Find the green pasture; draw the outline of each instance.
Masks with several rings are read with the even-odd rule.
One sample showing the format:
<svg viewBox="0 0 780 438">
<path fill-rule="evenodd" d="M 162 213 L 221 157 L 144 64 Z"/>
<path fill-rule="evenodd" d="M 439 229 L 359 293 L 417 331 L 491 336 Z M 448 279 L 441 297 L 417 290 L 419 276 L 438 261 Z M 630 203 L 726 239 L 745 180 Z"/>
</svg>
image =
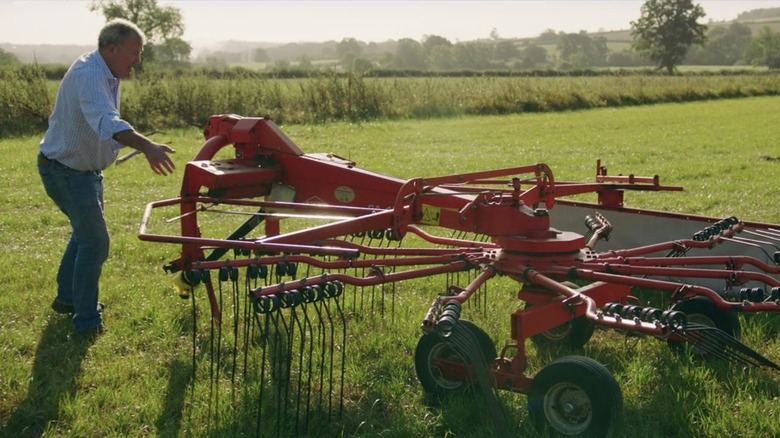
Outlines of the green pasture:
<svg viewBox="0 0 780 438">
<path fill-rule="evenodd" d="M 34 162 L 40 134 L 0 139 L 5 200 L 0 206 L 0 244 L 5 249 L 0 274 L 0 431 L 1 437 L 124 437 L 241 436 L 256 434 L 251 409 L 223 411 L 219 423 L 209 413 L 214 397 L 209 386 L 209 313 L 202 288 L 196 291 L 197 321 L 190 304 L 173 294 L 172 278 L 160 268 L 179 255 L 177 245 L 139 241 L 137 232 L 146 203 L 177 196 L 186 163 L 204 142 L 198 128 L 164 130 L 153 137 L 176 148 L 176 174 L 166 177 L 155 176 L 141 157 L 105 170 L 106 214 L 112 239 L 111 255 L 105 266 L 101 286 L 108 331 L 92 343 L 73 337 L 68 319 L 52 312 L 48 307 L 54 295 L 56 267 L 69 231 L 67 223 L 43 192 Z M 557 181 L 593 181 L 598 159 L 612 174 L 659 175 L 662 184 L 684 186 L 684 192 L 627 193 L 626 203 L 630 206 L 780 224 L 780 137 L 777 132 L 780 97 L 754 97 L 704 102 L 675 103 L 548 113 L 476 116 L 460 115 L 441 119 L 282 124 L 281 129 L 305 152 L 328 152 L 356 161 L 359 167 L 402 178 L 423 177 L 540 163 L 550 164 Z M 614 331 L 598 331 L 582 351 L 538 351 L 529 343 L 529 375 L 561 354 L 583 354 L 605 364 L 621 386 L 625 405 L 620 437 L 767 437 L 780 435 L 780 372 L 715 362 L 705 363 L 672 353 L 664 343 L 650 338 L 628 338 Z M 414 371 L 413 357 L 421 321 L 434 297 L 447 285 L 441 277 L 400 283 L 391 288 L 380 309 L 360 305 L 349 320 L 343 416 L 303 436 L 394 437 L 494 437 L 492 418 L 479 399 L 447 399 L 437 404 L 423 394 Z M 509 338 L 509 314 L 519 307 L 516 284 L 503 277 L 490 286 L 482 305 L 466 308 L 463 315 L 488 332 L 499 350 Z M 775 314 L 741 318 L 744 343 L 780 363 L 779 320 Z M 501 393 L 501 407 L 516 436 L 538 436 L 525 411 L 525 396 Z M 235 382 L 240 391 L 231 392 L 219 382 L 223 403 L 233 397 L 254 397 L 258 385 L 251 372 Z M 196 376 L 193 382 L 193 327 L 197 327 Z M 669 231 L 669 239 L 688 237 Z M 274 436 L 269 425 L 260 435 Z"/>
</svg>

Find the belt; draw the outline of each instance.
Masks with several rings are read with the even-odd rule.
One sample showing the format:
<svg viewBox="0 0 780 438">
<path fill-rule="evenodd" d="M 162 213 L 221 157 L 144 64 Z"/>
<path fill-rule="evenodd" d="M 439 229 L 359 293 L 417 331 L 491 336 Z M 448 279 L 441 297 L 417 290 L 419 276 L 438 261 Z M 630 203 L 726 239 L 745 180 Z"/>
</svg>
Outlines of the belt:
<svg viewBox="0 0 780 438">
<path fill-rule="evenodd" d="M 38 163 L 42 165 L 47 165 L 54 164 L 70 169 L 70 168 L 64 165 L 60 162 L 56 160 L 48 158 L 48 157 L 41 152 L 39 152 L 38 159 Z"/>
<path fill-rule="evenodd" d="M 71 171 L 78 172 L 93 172 L 99 174 L 103 173 L 101 170 L 89 171 L 80 171 L 69 167 L 54 159 L 49 158 L 41 152 L 39 152 L 38 159 L 38 164 L 43 165 L 48 165 L 52 164 L 60 166 Z"/>
<path fill-rule="evenodd" d="M 52 160 L 47 157 L 41 152 L 39 152 L 38 159 L 39 163 L 45 163 L 47 164 L 52 162 L 56 160 Z"/>
</svg>

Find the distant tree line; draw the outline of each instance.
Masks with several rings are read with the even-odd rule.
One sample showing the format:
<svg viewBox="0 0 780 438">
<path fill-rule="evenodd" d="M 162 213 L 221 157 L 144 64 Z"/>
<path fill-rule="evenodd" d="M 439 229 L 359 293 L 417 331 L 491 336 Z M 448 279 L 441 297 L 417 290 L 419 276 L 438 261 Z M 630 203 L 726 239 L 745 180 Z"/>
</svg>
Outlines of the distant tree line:
<svg viewBox="0 0 780 438">
<path fill-rule="evenodd" d="M 271 72 L 332 70 L 364 74 L 377 71 L 454 72 L 467 71 L 511 71 L 557 70 L 570 71 L 605 68 L 657 67 L 671 73 L 682 64 L 721 66 L 750 65 L 780 68 L 780 34 L 765 26 L 755 37 L 751 27 L 739 21 L 710 28 L 698 21 L 705 16 L 705 11 L 691 0 L 646 0 L 641 9 L 641 16 L 631 23 L 631 34 L 618 50 L 612 50 L 606 37 L 585 32 L 573 33 L 558 32 L 548 29 L 537 37 L 523 40 L 501 38 L 494 29 L 488 39 L 454 43 L 446 38 L 436 35 L 426 35 L 419 41 L 408 38 L 382 43 L 366 43 L 347 37 L 338 42 L 288 44 L 284 46 L 285 55 L 280 54 L 281 49 L 244 45 L 241 51 L 211 52 L 191 61 L 192 46 L 181 38 L 185 27 L 179 9 L 157 5 L 157 0 L 92 0 L 91 10 L 101 12 L 107 20 L 119 17 L 136 22 L 146 34 L 148 40 L 140 69 L 178 70 L 195 68 L 224 69 L 237 64 L 263 64 L 262 69 Z M 746 12 L 739 15 L 739 20 L 760 20 L 768 18 L 780 18 L 780 7 Z M 0 48 L 0 66 L 19 64 L 19 60 L 12 54 Z"/>
</svg>

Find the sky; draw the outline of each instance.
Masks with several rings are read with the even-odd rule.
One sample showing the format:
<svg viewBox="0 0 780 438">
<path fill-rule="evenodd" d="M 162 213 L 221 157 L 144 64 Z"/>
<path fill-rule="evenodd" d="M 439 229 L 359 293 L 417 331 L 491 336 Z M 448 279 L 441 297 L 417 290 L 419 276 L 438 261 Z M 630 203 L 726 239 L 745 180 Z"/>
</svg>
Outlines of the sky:
<svg viewBox="0 0 780 438">
<path fill-rule="evenodd" d="M 548 29 L 570 33 L 584 30 L 590 32 L 629 29 L 631 22 L 640 16 L 642 0 L 545 0 L 466 1 L 436 0 L 431 1 L 399 0 L 390 1 L 370 0 L 331 1 L 327 0 L 291 1 L 249 0 L 158 0 L 158 5 L 175 7 L 181 11 L 185 27 L 183 38 L 197 49 L 228 40 L 286 43 L 293 42 L 320 42 L 353 38 L 366 42 L 378 42 L 408 38 L 420 41 L 426 35 L 439 35 L 454 42 L 488 38 L 493 30 L 502 38 L 520 38 L 536 36 Z M 97 36 L 104 21 L 102 14 L 89 11 L 90 0 L 0 0 L 0 43 L 23 44 L 96 44 Z M 755 9 L 780 7 L 780 0 L 693 0 L 707 12 L 702 22 L 732 20 L 741 12 Z"/>
</svg>

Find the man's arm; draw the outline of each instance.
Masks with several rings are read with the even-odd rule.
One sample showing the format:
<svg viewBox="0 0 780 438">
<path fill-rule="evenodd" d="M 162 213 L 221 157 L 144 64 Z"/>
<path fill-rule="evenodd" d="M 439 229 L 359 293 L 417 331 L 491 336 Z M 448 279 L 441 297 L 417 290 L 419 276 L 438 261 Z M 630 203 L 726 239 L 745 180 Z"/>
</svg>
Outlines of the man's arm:
<svg viewBox="0 0 780 438">
<path fill-rule="evenodd" d="M 175 166 L 168 153 L 173 153 L 176 151 L 167 145 L 155 142 L 134 130 L 125 130 L 114 134 L 112 138 L 123 145 L 128 146 L 143 153 L 149 163 L 152 170 L 156 173 L 162 175 L 166 175 L 173 172 Z"/>
</svg>

